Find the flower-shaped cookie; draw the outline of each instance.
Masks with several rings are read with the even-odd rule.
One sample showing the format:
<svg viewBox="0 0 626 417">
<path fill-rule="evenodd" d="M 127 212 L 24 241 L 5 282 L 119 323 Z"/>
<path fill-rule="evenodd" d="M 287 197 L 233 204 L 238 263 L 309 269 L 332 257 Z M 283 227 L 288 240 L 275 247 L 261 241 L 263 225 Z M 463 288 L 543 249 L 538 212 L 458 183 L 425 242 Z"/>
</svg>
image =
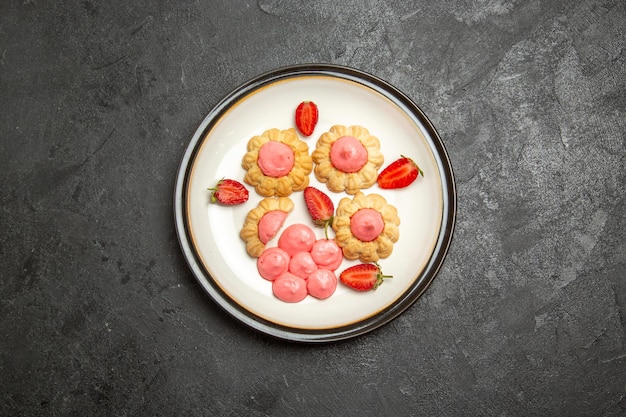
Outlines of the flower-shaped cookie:
<svg viewBox="0 0 626 417">
<path fill-rule="evenodd" d="M 246 250 L 249 255 L 256 258 L 260 256 L 265 248 L 267 243 L 274 238 L 283 224 L 287 216 L 294 209 L 294 204 L 290 198 L 286 197 L 269 197 L 261 200 L 256 208 L 250 210 L 244 222 L 244 224 L 240 232 L 240 238 L 246 242 Z"/>
<path fill-rule="evenodd" d="M 377 194 L 366 195 L 361 192 L 357 192 L 352 199 L 346 198 L 341 199 L 338 205 L 332 226 L 336 234 L 335 241 L 342 250 L 346 258 L 352 260 L 359 259 L 364 262 L 375 262 L 382 258 L 387 258 L 392 252 L 394 243 L 398 241 L 400 219 L 395 207 L 387 203 L 384 197 Z"/>
<path fill-rule="evenodd" d="M 265 131 L 262 135 L 252 137 L 247 144 L 247 152 L 242 159 L 242 166 L 247 172 L 244 178 L 245 182 L 254 187 L 258 194 L 265 197 L 274 196 L 279 196 L 283 197 L 304 189 L 309 183 L 309 176 L 313 167 L 308 145 L 299 138 L 295 129 L 291 128 L 286 130 L 272 129 Z"/>
<path fill-rule="evenodd" d="M 380 150 L 380 141 L 363 126 L 349 126 L 335 125 L 327 132 L 321 135 L 312 154 L 312 158 L 315 165 L 314 172 L 317 179 L 322 182 L 326 183 L 329 189 L 334 192 L 340 192 L 344 191 L 349 194 L 354 194 L 363 189 L 371 187 L 376 181 L 379 169 L 385 160 Z"/>
</svg>

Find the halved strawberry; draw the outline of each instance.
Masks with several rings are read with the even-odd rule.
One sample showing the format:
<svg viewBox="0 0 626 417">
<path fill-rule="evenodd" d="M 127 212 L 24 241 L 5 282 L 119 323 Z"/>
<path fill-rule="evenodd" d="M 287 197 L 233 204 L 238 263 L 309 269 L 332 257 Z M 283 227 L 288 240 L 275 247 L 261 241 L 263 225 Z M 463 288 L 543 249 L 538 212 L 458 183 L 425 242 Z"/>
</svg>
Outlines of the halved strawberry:
<svg viewBox="0 0 626 417">
<path fill-rule="evenodd" d="M 234 205 L 241 204 L 247 201 L 249 197 L 249 193 L 245 186 L 236 180 L 228 179 L 222 179 L 212 188 L 208 188 L 208 190 L 213 191 L 211 195 L 211 203 L 219 203 L 227 205 Z"/>
<path fill-rule="evenodd" d="M 340 274 L 340 282 L 357 291 L 366 291 L 375 290 L 378 286 L 382 284 L 385 278 L 392 278 L 392 276 L 384 275 L 379 265 L 375 263 L 368 264 L 359 264 L 348 268 Z"/>
<path fill-rule="evenodd" d="M 295 113 L 295 122 L 296 126 L 301 133 L 305 136 L 310 136 L 313 132 L 318 121 L 319 114 L 317 106 L 314 102 L 310 101 L 302 101 L 297 107 Z"/>
<path fill-rule="evenodd" d="M 380 188 L 387 189 L 394 189 L 406 187 L 415 181 L 419 174 L 424 175 L 422 171 L 412 159 L 402 156 L 401 158 L 395 161 L 388 166 L 378 175 L 377 182 Z"/>
<path fill-rule="evenodd" d="M 327 232 L 327 228 L 332 222 L 334 214 L 334 205 L 331 199 L 325 193 L 314 187 L 309 186 L 304 189 L 304 197 L 307 208 L 311 216 L 313 221 L 316 226 L 324 227 L 326 236 L 328 239 Z"/>
</svg>

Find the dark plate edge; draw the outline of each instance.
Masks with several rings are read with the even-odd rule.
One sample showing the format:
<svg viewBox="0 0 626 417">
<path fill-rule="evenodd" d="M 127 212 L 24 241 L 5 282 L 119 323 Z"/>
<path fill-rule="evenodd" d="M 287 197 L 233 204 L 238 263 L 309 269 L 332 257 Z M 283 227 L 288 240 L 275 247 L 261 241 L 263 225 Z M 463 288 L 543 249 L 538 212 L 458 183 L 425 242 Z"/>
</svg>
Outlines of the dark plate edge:
<svg viewBox="0 0 626 417">
<path fill-rule="evenodd" d="M 293 342 L 322 343 L 344 340 L 370 332 L 392 321 L 417 301 L 428 288 L 442 266 L 452 240 L 456 219 L 457 202 L 455 181 L 450 159 L 440 136 L 434 126 L 422 110 L 404 93 L 392 85 L 377 77 L 357 69 L 343 66 L 327 64 L 304 64 L 284 67 L 262 74 L 239 86 L 223 99 L 212 109 L 198 126 L 180 161 L 175 184 L 174 203 L 174 214 L 177 237 L 186 261 L 194 276 L 212 300 L 233 317 L 250 327 L 267 335 L 280 339 Z M 444 185 L 442 226 L 433 252 L 420 277 L 407 292 L 390 306 L 378 314 L 354 324 L 332 329 L 317 330 L 293 328 L 275 324 L 257 316 L 253 315 L 224 294 L 201 263 L 190 243 L 185 216 L 186 187 L 191 163 L 206 132 L 232 102 L 267 84 L 286 78 L 304 75 L 335 75 L 370 87 L 397 101 L 410 110 L 409 117 L 414 116 L 428 131 L 431 145 L 435 148 Z"/>
</svg>

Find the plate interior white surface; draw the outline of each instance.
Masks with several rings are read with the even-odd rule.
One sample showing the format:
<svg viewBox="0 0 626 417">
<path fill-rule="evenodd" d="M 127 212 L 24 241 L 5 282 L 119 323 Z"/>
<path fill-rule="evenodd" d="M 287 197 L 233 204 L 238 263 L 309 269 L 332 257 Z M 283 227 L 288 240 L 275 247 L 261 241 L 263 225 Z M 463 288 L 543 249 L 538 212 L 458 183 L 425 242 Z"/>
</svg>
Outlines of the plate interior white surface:
<svg viewBox="0 0 626 417">
<path fill-rule="evenodd" d="M 407 291 L 419 276 L 432 254 L 442 224 L 443 200 L 442 181 L 436 159 L 426 137 L 427 131 L 396 104 L 380 93 L 359 83 L 336 77 L 315 75 L 288 78 L 268 85 L 238 100 L 206 133 L 193 160 L 187 190 L 187 219 L 194 248 L 202 264 L 225 294 L 249 313 L 272 323 L 298 329 L 330 329 L 349 325 L 371 317 L 393 304 Z M 255 260 L 247 254 L 239 233 L 247 214 L 261 199 L 249 185 L 250 199 L 245 204 L 232 207 L 209 204 L 210 193 L 206 190 L 222 178 L 243 179 L 245 172 L 241 165 L 248 140 L 270 128 L 286 129 L 294 126 L 294 108 L 303 100 L 313 100 L 319 107 L 319 122 L 312 137 L 301 139 L 307 143 L 311 153 L 315 148 L 317 138 L 335 124 L 364 126 L 379 139 L 385 160 L 383 168 L 402 155 L 413 158 L 426 175 L 403 190 L 383 190 L 375 186 L 362 190 L 365 194 L 378 193 L 397 208 L 401 220 L 399 241 L 395 245 L 391 256 L 379 262 L 385 274 L 394 276 L 373 292 L 358 293 L 339 284 L 335 294 L 326 300 L 319 300 L 309 296 L 300 303 L 284 303 L 273 296 L 270 283 L 259 276 Z M 295 223 L 310 225 L 320 239 L 324 236 L 323 229 L 313 227 L 301 191 L 290 196 L 296 206 L 281 229 Z M 341 198 L 352 197 L 344 193 L 332 193 L 310 173 L 310 184 L 327 193 L 336 206 Z M 358 262 L 344 260 L 337 273 Z M 267 247 L 277 246 L 277 236 Z M 330 229 L 329 237 L 335 236 Z"/>
</svg>

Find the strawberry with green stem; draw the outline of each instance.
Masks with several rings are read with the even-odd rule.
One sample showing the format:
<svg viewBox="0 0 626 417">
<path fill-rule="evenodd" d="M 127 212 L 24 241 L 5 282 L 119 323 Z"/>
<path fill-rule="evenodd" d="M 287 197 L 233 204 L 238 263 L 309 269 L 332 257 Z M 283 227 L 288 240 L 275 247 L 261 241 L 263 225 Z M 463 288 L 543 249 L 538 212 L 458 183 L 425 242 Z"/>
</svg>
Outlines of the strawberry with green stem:
<svg viewBox="0 0 626 417">
<path fill-rule="evenodd" d="M 236 205 L 241 204 L 247 201 L 249 197 L 249 193 L 245 186 L 236 180 L 228 179 L 222 179 L 217 182 L 216 186 L 208 189 L 211 193 L 211 203 L 220 203 L 226 205 Z"/>
<path fill-rule="evenodd" d="M 357 291 L 363 292 L 377 289 L 383 282 L 386 278 L 393 278 L 389 275 L 384 275 L 380 266 L 376 263 L 361 263 L 348 268 L 340 274 L 340 281 L 347 286 Z"/>
<path fill-rule="evenodd" d="M 304 199 L 309 212 L 315 225 L 320 227 L 324 227 L 325 238 L 328 239 L 328 228 L 332 223 L 334 215 L 334 205 L 331 199 L 323 191 L 311 186 L 309 186 L 304 189 Z"/>
<path fill-rule="evenodd" d="M 387 189 L 392 189 L 405 188 L 415 181 L 419 175 L 425 176 L 423 172 L 413 160 L 407 157 L 401 155 L 401 158 L 395 161 L 388 166 L 378 175 L 377 182 L 380 188 Z"/>
</svg>

